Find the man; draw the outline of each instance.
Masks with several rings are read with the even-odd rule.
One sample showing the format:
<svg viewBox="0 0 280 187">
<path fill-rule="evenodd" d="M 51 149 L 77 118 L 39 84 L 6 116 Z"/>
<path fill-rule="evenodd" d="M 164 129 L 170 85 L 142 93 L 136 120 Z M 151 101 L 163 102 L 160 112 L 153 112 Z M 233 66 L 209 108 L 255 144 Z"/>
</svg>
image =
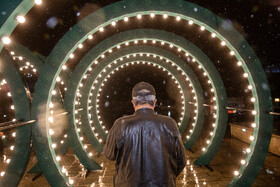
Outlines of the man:
<svg viewBox="0 0 280 187">
<path fill-rule="evenodd" d="M 115 161 L 116 170 L 114 178 L 114 186 L 119 187 L 172 187 L 176 186 L 176 178 L 184 168 L 186 163 L 185 149 L 184 149 L 180 135 L 178 131 L 176 122 L 171 118 L 166 116 L 158 115 L 154 112 L 154 109 L 156 101 L 156 95 L 154 87 L 148 83 L 144 82 L 140 82 L 133 87 L 132 94 L 132 101 L 135 111 L 133 115 L 124 117 L 117 119 L 109 133 L 106 144 L 104 148 L 104 153 L 107 158 Z"/>
</svg>

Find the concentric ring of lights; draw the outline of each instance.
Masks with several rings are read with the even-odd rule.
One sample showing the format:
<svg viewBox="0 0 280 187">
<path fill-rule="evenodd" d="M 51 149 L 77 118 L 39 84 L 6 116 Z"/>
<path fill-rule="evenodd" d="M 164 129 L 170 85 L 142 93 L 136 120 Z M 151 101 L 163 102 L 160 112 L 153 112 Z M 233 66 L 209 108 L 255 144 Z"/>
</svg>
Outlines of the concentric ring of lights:
<svg viewBox="0 0 280 187">
<path fill-rule="evenodd" d="M 107 69 L 105 68 L 102 70 L 94 81 L 92 87 L 99 88 L 93 90 L 98 90 L 97 96 L 93 94 L 92 97 L 96 97 L 94 100 L 98 101 L 99 99 L 100 93 L 98 92 L 101 92 L 103 85 L 104 87 L 104 82 L 106 82 L 110 75 L 111 74 L 113 74 L 116 69 L 117 72 L 120 67 L 123 68 L 123 66 L 130 64 L 134 64 L 134 62 L 124 64 L 119 66 L 113 70 L 110 70 L 110 68 L 113 68 L 112 64 L 118 64 L 118 62 L 122 63 L 121 62 L 124 57 L 127 57 L 127 55 L 124 56 L 119 58 L 114 61 L 107 66 L 106 65 Z M 182 106 L 183 111 L 181 113 L 180 120 L 178 123 L 179 127 L 180 126 L 182 121 L 183 121 L 185 110 L 185 99 L 182 94 L 181 96 L 182 102 L 183 108 Z M 102 121 L 99 119 L 101 118 L 99 115 L 99 107 L 96 101 L 96 107 L 95 105 L 97 118 L 100 121 L 98 122 Z M 106 71 L 104 72 L 111 71 L 104 79 L 102 76 L 98 76 L 101 75 L 104 69 Z M 168 75 L 171 75 L 172 79 L 175 79 L 175 82 L 177 85 L 178 81 L 174 75 L 168 71 Z M 104 80 L 98 85 L 100 86 L 95 85 L 97 84 L 96 80 L 97 80 L 99 79 Z M 147 62 L 144 61 L 141 63 L 145 62 L 144 64 L 147 63 L 148 65 L 152 64 L 155 66 L 156 64 L 151 62 Z M 179 83 L 178 89 L 179 87 L 180 91 L 180 95 L 181 94 L 183 93 L 182 88 Z M 129 54 L 129 56 L 137 55 L 140 55 L 140 53 L 136 53 L 132 54 Z M 147 55 L 149 53 L 142 53 L 143 55 Z M 166 71 L 165 67 L 164 70 L 165 71 Z M 160 67 L 162 66 L 157 66 Z M 137 56 L 133 56 L 135 57 Z M 158 57 L 157 55 L 156 57 Z M 136 64 L 138 64 L 137 62 Z"/>
<path fill-rule="evenodd" d="M 1 171 L 0 176 L 0 186 L 17 186 L 19 183 L 25 171 L 29 157 L 29 149 L 31 137 L 30 127 L 29 125 L 21 127 L 17 127 L 15 131 L 12 135 L 15 139 L 14 145 L 10 145 L 10 150 L 13 151 L 11 158 L 6 159 L 7 167 L 5 171 Z M 29 121 L 30 119 L 29 99 L 25 91 L 25 88 L 16 68 L 13 65 L 12 59 L 6 51 L 2 51 L 0 58 L 1 64 L 1 70 L 0 68 L 1 75 L 5 77 L 0 84 L 7 84 L 9 90 L 8 97 L 11 97 L 13 103 L 10 108 L 14 111 L 15 117 L 12 121 Z"/>
<path fill-rule="evenodd" d="M 260 118 L 259 114 L 261 109 L 263 115 L 263 108 L 259 109 L 259 102 L 263 103 L 260 103 L 266 106 L 266 109 L 271 109 L 270 103 L 266 104 L 266 105 L 258 98 L 261 97 L 264 101 L 266 100 L 264 96 L 260 96 L 261 95 L 257 94 L 257 90 L 258 88 L 258 92 L 263 92 L 261 93 L 269 94 L 269 90 L 268 93 L 267 93 L 258 86 L 256 87 L 255 83 L 254 82 L 253 77 L 251 77 L 251 73 L 247 67 L 246 64 L 242 64 L 242 58 L 238 53 L 238 59 L 240 59 L 239 61 L 246 73 L 245 75 L 248 76 L 249 84 L 250 88 L 252 88 L 252 90 L 255 102 L 254 104 L 255 110 L 254 109 L 253 113 L 255 116 L 255 122 L 253 126 L 255 128 L 254 132 L 254 136 L 257 136 L 258 133 L 262 134 L 264 133 L 263 131 L 259 132 L 259 130 L 261 130 L 264 128 L 260 128 L 259 123 Z M 189 5 L 189 9 L 195 7 L 196 10 L 206 12 L 210 14 L 208 15 L 215 16 L 211 14 L 211 13 L 204 9 L 195 5 L 186 2 L 182 2 L 183 6 L 182 7 Z M 172 10 L 177 5 L 165 3 L 167 4 L 159 4 L 162 6 L 156 5 L 159 7 L 163 8 L 163 10 L 166 5 L 168 5 L 167 10 Z M 251 157 L 255 150 L 255 146 L 256 142 L 254 141 L 253 141 L 250 146 L 252 151 L 253 150 L 246 160 L 250 161 Z M 242 167 L 238 173 L 237 174 L 241 179 L 243 173 L 246 168 L 247 167 Z M 232 181 L 231 185 L 238 183 L 240 181 L 237 177 Z M 264 139 L 265 146 L 264 151 L 268 151 L 265 149 L 269 146 L 267 145 L 269 141 L 270 140 Z M 32 3 L 28 3 L 29 7 L 25 9 L 23 10 L 27 12 L 33 5 Z M 210 29 L 208 30 L 212 29 L 205 24 L 205 26 L 201 27 L 201 30 Z M 186 7 L 185 12 L 180 9 L 176 10 L 179 12 L 183 12 L 188 15 L 188 7 L 187 9 Z M 265 118 L 260 120 L 264 121 L 268 121 L 271 122 L 271 118 L 269 118 L 263 117 Z M 254 179 L 257 172 L 253 172 L 252 168 L 250 174 L 254 176 Z M 5 37 L 7 37 L 8 33 L 6 36 L 2 36 L 2 40 L 3 42 L 7 41 Z M 259 160 L 263 160 L 263 155 L 258 154 L 259 156 Z M 124 3 L 115 3 L 117 4 L 113 4 L 116 6 L 123 4 Z M 141 10 L 142 6 L 141 7 L 138 3 L 137 7 Z M 232 45 L 231 44 L 227 44 L 227 46 L 231 47 L 234 49 Z M 241 36 L 236 33 L 231 34 L 236 35 L 239 37 Z M 194 21 L 200 24 L 202 23 L 196 20 Z M 202 18 L 204 17 L 200 14 L 198 14 Z M 14 30 L 9 28 L 10 32 Z M 236 55 L 237 53 L 238 52 L 233 50 Z M 252 51 L 248 52 L 254 55 Z M 254 79 L 259 81 L 258 77 Z M 126 9 L 126 11 L 129 10 L 134 10 L 132 9 Z M 155 15 L 155 13 L 151 13 L 151 15 Z M 164 15 L 164 17 L 168 17 L 168 15 Z M 179 21 L 182 19 L 178 18 L 177 20 Z M 246 180 L 246 182 L 252 182 L 247 180 Z M 130 6 L 129 7 L 134 5 L 128 4 Z M 246 47 L 248 46 L 246 42 Z M 106 10 L 106 7 L 103 9 Z M 186 17 L 187 19 L 190 17 Z M 226 31 L 222 31 L 220 32 L 224 32 Z M 1 48 L 2 50 L 2 46 L 0 46 Z M 254 138 L 255 140 L 258 138 Z M 216 18 L 220 19 L 219 17 Z M 178 16 L 178 14 L 175 15 Z M 218 35 L 217 32 L 216 35 Z M 103 30 L 105 29 L 100 29 Z"/>
<path fill-rule="evenodd" d="M 12 156 L 14 149 L 14 144 L 11 144 L 9 148 L 9 149 L 11 152 L 12 153 L 8 154 L 4 152 L 3 153 L 3 157 L 4 158 L 0 157 L 0 163 L 2 162 L 0 170 L 0 181 L 2 177 L 4 177 L 6 169 L 11 161 Z M 4 132 L 3 131 L 3 136 L 1 137 L 0 138 L 5 141 L 6 140 L 11 139 L 9 138 L 14 139 L 16 136 L 16 132 L 12 132 L 11 135 L 11 137 L 9 137 L 9 135 Z M 4 89 L 1 87 L 3 86 L 7 86 L 7 81 L 4 79 L 2 79 L 1 82 L 0 90 Z M 12 97 L 10 90 L 7 90 L 7 99 L 11 99 L 9 98 Z M 11 112 L 15 110 L 15 109 L 14 105 L 11 105 L 10 108 Z M 10 121 L 16 121 L 16 119 L 14 118 Z M 1 116 L 3 115 L 2 113 Z"/>
<path fill-rule="evenodd" d="M 103 80 L 100 85 L 95 88 L 99 88 L 95 90 L 98 90 L 96 96 L 97 96 L 95 100 L 98 101 L 100 96 L 101 91 L 102 93 L 102 88 L 110 77 L 116 71 L 130 65 L 141 64 L 146 65 L 144 64 L 151 65 L 151 64 L 155 67 L 161 68 L 164 70 L 162 71 L 167 71 L 169 76 L 171 76 L 172 79 L 175 79 L 175 81 L 174 81 L 177 86 L 178 83 L 178 88 L 180 91 L 182 102 L 181 102 L 183 106 L 185 104 L 184 100 L 185 100 L 184 96 L 181 94 L 183 94 L 182 87 L 180 84 L 180 83 L 176 78 L 170 71 L 165 68 L 161 66 L 156 63 L 149 61 L 143 61 L 139 62 L 139 61 L 136 62 L 132 61 L 134 62 L 123 63 L 123 64 L 116 67 L 107 75 L 106 76 Z M 183 112 L 181 112 L 180 122 L 178 122 L 178 125 L 181 124 L 182 121 L 184 116 L 185 110 L 184 112 L 185 108 L 186 107 L 182 107 Z M 99 112 L 99 107 L 96 101 L 95 105 L 96 103 L 97 112 L 98 110 Z M 98 118 L 101 122 L 101 117 L 99 117 Z M 97 113 L 97 115 L 99 115 L 98 112 Z"/>
<path fill-rule="evenodd" d="M 217 101 L 216 99 L 218 96 L 215 89 L 213 81 L 211 78 L 211 77 L 207 71 L 201 63 L 191 54 L 188 51 L 172 42 L 160 40 L 154 38 L 150 38 L 146 37 L 147 38 L 138 38 L 140 39 L 121 41 L 123 42 L 114 45 L 108 50 L 102 54 L 97 57 L 97 58 L 93 60 L 95 63 L 96 64 L 100 63 L 100 60 L 97 59 L 104 59 L 106 55 L 104 54 L 109 53 L 111 53 L 113 49 L 114 50 L 120 49 L 122 45 L 128 46 L 132 44 L 129 43 L 131 42 L 135 44 L 138 44 L 138 42 L 147 43 L 150 41 L 154 44 L 157 42 L 159 42 L 164 45 L 167 44 L 172 48 L 177 48 L 179 52 L 184 52 L 186 57 L 190 56 L 193 58 L 192 62 L 197 62 L 198 64 L 198 68 L 203 70 L 204 72 L 203 71 L 204 76 L 208 78 L 208 84 L 212 85 L 211 92 L 215 93 L 213 99 L 215 103 L 216 101 L 215 108 L 213 109 L 217 110 L 217 114 L 219 110 Z M 216 120 L 213 124 L 217 124 L 219 119 L 219 115 L 214 114 L 215 118 L 216 116 Z M 210 141 L 211 142 L 212 142 L 213 136 L 215 132 L 216 126 L 217 125 L 214 126 L 214 132 L 210 132 L 212 133 L 210 134 L 212 137 Z M 187 136 L 189 140 L 193 130 L 191 128 L 190 133 L 191 131 L 190 135 Z M 209 148 L 210 143 L 208 143 L 209 141 L 207 141 L 207 143 Z M 205 151 L 208 149 L 204 148 L 203 147 L 203 151 Z M 88 71 L 92 69 L 90 66 Z M 195 128 L 195 125 L 193 125 L 193 128 Z M 99 122 L 99 116 L 97 119 L 98 119 Z M 98 76 L 101 77 L 101 75 Z M 193 96 L 196 97 L 196 96 L 197 95 Z M 195 119 L 197 118 L 195 117 L 194 117 Z"/>
</svg>

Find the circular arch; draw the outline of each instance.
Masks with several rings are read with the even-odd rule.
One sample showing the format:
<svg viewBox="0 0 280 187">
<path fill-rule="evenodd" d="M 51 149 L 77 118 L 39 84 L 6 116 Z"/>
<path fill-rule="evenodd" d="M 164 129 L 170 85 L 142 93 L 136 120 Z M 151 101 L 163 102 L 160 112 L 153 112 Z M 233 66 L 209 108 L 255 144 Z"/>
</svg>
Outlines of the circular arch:
<svg viewBox="0 0 280 187">
<path fill-rule="evenodd" d="M 176 15 L 189 15 L 183 19 L 191 18 L 198 24 L 205 23 L 205 28 L 210 31 L 214 28 L 218 30 L 217 37 L 225 42 L 228 48 L 235 52 L 236 56 L 242 63 L 242 67 L 248 75 L 249 82 L 253 87 L 252 92 L 257 101 L 254 104 L 256 113 L 255 120 L 257 126 L 254 131 L 254 136 L 258 137 L 250 145 L 252 152 L 248 154 L 246 160 L 248 164 L 240 168 L 239 175 L 234 178 L 231 185 L 246 184 L 251 184 L 260 169 L 260 163 L 263 163 L 266 151 L 267 151 L 271 135 L 271 123 L 272 118 L 267 112 L 272 110 L 271 107 L 271 102 L 270 93 L 264 73 L 258 60 L 253 51 L 246 42 L 234 29 L 227 31 L 217 27 L 223 20 L 210 12 L 196 5 L 182 1 L 170 2 L 153 1 L 153 2 L 144 1 L 140 3 L 135 1 L 123 1 L 104 8 L 105 12 L 109 14 L 106 24 L 111 21 L 110 17 L 116 19 L 116 15 L 123 16 L 129 14 L 129 10 L 134 14 L 143 11 L 147 12 L 157 10 L 169 13 L 176 12 Z M 63 38 L 54 49 L 48 60 L 48 64 L 44 67 L 44 70 L 48 70 L 49 75 L 51 75 L 51 79 L 47 78 L 42 75 L 38 82 L 37 90 L 42 87 L 42 84 L 47 87 L 42 90 L 44 93 L 37 94 L 34 98 L 34 116 L 36 116 L 36 112 L 40 104 L 48 104 L 50 100 L 50 91 L 54 86 L 54 79 L 58 74 L 68 55 L 72 52 L 71 47 L 76 46 L 81 40 L 74 33 L 79 31 L 79 25 L 70 31 L 70 35 L 73 39 L 68 48 L 67 46 L 64 53 L 58 54 L 57 47 L 61 45 L 65 42 L 67 37 Z M 42 110 L 42 111 L 46 117 L 48 114 L 48 107 Z M 84 29 L 85 32 L 80 33 L 86 37 L 90 30 Z M 199 10 L 194 13 L 191 9 L 195 7 Z M 127 9 L 126 10 L 122 10 L 123 5 L 126 5 Z M 100 26 L 100 21 L 96 21 L 96 26 Z M 42 141 L 44 146 L 48 145 L 46 141 Z M 93 17 L 97 18 L 98 10 Z M 269 126 L 264 127 L 262 124 L 270 124 Z M 94 33 L 97 31 L 97 27 L 95 27 Z M 46 124 L 42 126 L 46 130 Z M 267 86 L 262 87 L 263 83 Z M 41 135 L 39 134 L 37 128 L 37 135 Z M 85 23 L 84 19 L 81 23 Z M 35 140 L 35 144 L 39 141 Z M 58 60 L 59 63 L 54 63 Z"/>
</svg>

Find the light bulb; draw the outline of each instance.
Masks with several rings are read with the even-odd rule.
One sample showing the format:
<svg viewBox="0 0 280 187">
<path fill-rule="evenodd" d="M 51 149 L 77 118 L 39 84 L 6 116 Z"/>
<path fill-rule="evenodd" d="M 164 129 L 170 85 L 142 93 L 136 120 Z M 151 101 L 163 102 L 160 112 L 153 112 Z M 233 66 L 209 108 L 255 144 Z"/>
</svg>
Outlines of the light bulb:
<svg viewBox="0 0 280 187">
<path fill-rule="evenodd" d="M 205 29 L 205 26 L 201 26 L 200 29 L 202 31 L 206 30 Z"/>
<path fill-rule="evenodd" d="M 211 35 L 214 39 L 216 37 L 216 33 L 212 33 Z"/>
<path fill-rule="evenodd" d="M 113 20 L 111 23 L 112 26 L 115 26 L 116 24 L 115 20 L 114 22 Z"/>
<path fill-rule="evenodd" d="M 99 29 L 100 32 L 103 32 L 104 30 L 103 26 L 102 28 L 101 26 Z"/>
<path fill-rule="evenodd" d="M 163 14 L 163 18 L 165 19 L 169 16 L 167 14 Z"/>
<path fill-rule="evenodd" d="M 250 136 L 250 140 L 253 141 L 255 139 L 254 136 Z"/>
<path fill-rule="evenodd" d="M 61 159 L 60 155 L 59 157 L 58 155 L 56 158 L 56 161 L 60 161 Z"/>
<path fill-rule="evenodd" d="M 66 64 L 65 66 L 64 64 L 62 67 L 63 70 L 66 70 L 67 68 Z"/>
<path fill-rule="evenodd" d="M 42 4 L 42 0 L 35 0 L 35 4 L 37 5 L 41 5 Z"/>
<path fill-rule="evenodd" d="M 245 160 L 241 160 L 241 164 L 244 165 L 246 164 L 246 161 Z"/>
<path fill-rule="evenodd" d="M 235 55 L 235 52 L 234 51 L 230 51 L 230 55 L 233 55 L 231 56 Z"/>
<path fill-rule="evenodd" d="M 151 13 L 150 15 L 152 18 L 155 17 L 155 13 Z"/>
<path fill-rule="evenodd" d="M 140 19 L 142 18 L 142 15 L 141 14 L 137 14 L 137 18 Z"/>
<path fill-rule="evenodd" d="M 255 111 L 254 109 L 252 112 L 253 115 L 256 115 L 257 113 L 256 109 Z"/>
<path fill-rule="evenodd" d="M 224 42 L 223 40 L 221 43 L 222 46 L 225 46 L 226 44 L 225 40 Z"/>
<path fill-rule="evenodd" d="M 190 24 L 188 25 L 190 25 L 194 24 L 193 23 L 192 19 L 191 21 L 190 19 L 188 23 Z"/>
<path fill-rule="evenodd" d="M 92 35 L 88 35 L 88 39 L 91 39 L 89 40 L 93 39 L 93 36 Z"/>
<path fill-rule="evenodd" d="M 2 37 L 2 42 L 7 45 L 11 43 L 11 41 L 9 37 Z"/>
<path fill-rule="evenodd" d="M 180 21 L 181 19 L 180 15 L 179 17 L 178 15 L 176 18 L 177 21 Z"/>
<path fill-rule="evenodd" d="M 237 64 L 238 66 L 242 66 L 242 62 L 240 61 L 238 61 Z"/>
<path fill-rule="evenodd" d="M 19 14 L 16 18 L 19 23 L 24 23 L 25 21 L 25 17 L 20 15 Z"/>
<path fill-rule="evenodd" d="M 128 21 L 128 17 L 124 17 L 124 21 L 127 22 Z"/>
<path fill-rule="evenodd" d="M 78 47 L 79 48 L 81 48 L 79 49 L 83 48 L 83 44 L 79 44 Z"/>
<path fill-rule="evenodd" d="M 256 100 L 253 96 L 251 99 L 251 102 L 255 102 Z"/>
<path fill-rule="evenodd" d="M 237 176 L 239 175 L 239 172 L 238 171 L 234 171 L 234 175 Z"/>
<path fill-rule="evenodd" d="M 74 54 L 72 52 L 69 56 L 69 58 L 73 59 L 74 58 Z"/>
<path fill-rule="evenodd" d="M 254 128 L 257 126 L 256 123 L 252 123 L 252 125 L 250 125 Z"/>
</svg>

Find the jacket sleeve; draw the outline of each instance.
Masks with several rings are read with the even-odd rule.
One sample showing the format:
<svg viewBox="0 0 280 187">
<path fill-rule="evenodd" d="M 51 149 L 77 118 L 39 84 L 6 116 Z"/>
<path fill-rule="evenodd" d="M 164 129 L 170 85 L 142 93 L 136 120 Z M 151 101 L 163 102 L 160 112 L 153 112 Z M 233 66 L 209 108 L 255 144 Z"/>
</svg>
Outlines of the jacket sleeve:
<svg viewBox="0 0 280 187">
<path fill-rule="evenodd" d="M 116 156 L 118 151 L 117 145 L 116 134 L 115 129 L 117 129 L 113 127 L 115 127 L 115 124 L 114 124 L 108 135 L 106 143 L 104 147 L 104 154 L 106 158 L 113 161 L 116 160 Z"/>
<path fill-rule="evenodd" d="M 184 168 L 186 164 L 186 161 L 185 148 L 182 142 L 182 141 L 181 137 L 178 131 L 177 142 L 177 171 L 176 176 L 177 176 L 181 173 Z"/>
</svg>

